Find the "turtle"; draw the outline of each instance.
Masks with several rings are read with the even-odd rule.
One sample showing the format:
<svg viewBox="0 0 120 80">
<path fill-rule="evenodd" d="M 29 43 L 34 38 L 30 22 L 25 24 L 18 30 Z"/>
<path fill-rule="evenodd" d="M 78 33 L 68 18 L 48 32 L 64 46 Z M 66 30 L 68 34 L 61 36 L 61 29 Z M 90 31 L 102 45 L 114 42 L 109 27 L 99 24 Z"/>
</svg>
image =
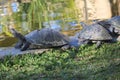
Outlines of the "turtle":
<svg viewBox="0 0 120 80">
<path fill-rule="evenodd" d="M 112 37 L 106 29 L 102 26 L 96 23 L 94 23 L 90 25 L 85 24 L 84 22 L 80 22 L 80 23 L 83 28 L 82 30 L 75 34 L 77 35 L 74 36 L 78 37 L 80 43 L 81 42 L 83 44 L 88 44 L 90 42 L 94 43 L 95 41 L 96 43 L 96 48 L 99 48 L 102 42 L 109 41 L 113 40 L 112 39 Z"/>
<path fill-rule="evenodd" d="M 116 17 L 112 17 L 111 19 L 106 20 L 106 23 L 112 26 L 109 27 L 112 27 L 114 32 L 115 33 L 120 35 L 120 16 L 114 16 Z"/>
<path fill-rule="evenodd" d="M 58 31 L 48 28 L 44 28 L 39 30 L 35 30 L 29 33 L 24 36 L 13 28 L 10 29 L 12 33 L 14 36 L 14 37 L 18 38 L 19 41 L 18 42 L 15 46 L 16 49 L 21 49 L 19 50 L 24 51 L 30 48 L 46 48 L 57 47 L 61 47 L 63 50 L 71 47 L 77 47 L 79 46 L 78 41 L 78 40 L 73 38 L 69 38 L 68 36 L 63 34 Z"/>
<path fill-rule="evenodd" d="M 101 25 L 109 31 L 109 32 L 112 36 L 113 38 L 114 36 L 114 40 L 112 41 L 116 41 L 116 40 L 120 41 L 120 40 L 116 39 L 120 37 L 120 16 L 116 16 L 111 18 L 110 19 L 98 21 L 99 20 L 93 21 L 96 23 Z"/>
<path fill-rule="evenodd" d="M 117 34 L 120 34 L 120 16 L 116 16 L 114 17 L 113 17 L 109 19 L 100 21 L 96 21 L 97 23 L 103 26 L 105 26 L 103 27 L 110 29 L 108 30 Z"/>
</svg>

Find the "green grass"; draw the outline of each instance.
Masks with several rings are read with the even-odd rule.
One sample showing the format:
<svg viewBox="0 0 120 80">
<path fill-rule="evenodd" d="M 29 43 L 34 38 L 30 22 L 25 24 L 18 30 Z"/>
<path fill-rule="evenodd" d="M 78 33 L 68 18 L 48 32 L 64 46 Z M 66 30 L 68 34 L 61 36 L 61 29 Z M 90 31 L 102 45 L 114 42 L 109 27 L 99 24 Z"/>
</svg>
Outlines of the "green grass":
<svg viewBox="0 0 120 80">
<path fill-rule="evenodd" d="M 85 45 L 80 47 L 78 51 L 74 50 L 72 50 L 62 51 L 58 49 L 54 50 L 54 49 L 43 53 L 41 54 L 30 54 L 20 55 L 12 57 L 13 56 L 7 56 L 3 59 L 0 60 L 0 80 L 120 80 L 120 43 L 116 43 L 108 44 L 107 43 L 103 45 L 98 49 L 95 49 L 95 45 Z"/>
</svg>

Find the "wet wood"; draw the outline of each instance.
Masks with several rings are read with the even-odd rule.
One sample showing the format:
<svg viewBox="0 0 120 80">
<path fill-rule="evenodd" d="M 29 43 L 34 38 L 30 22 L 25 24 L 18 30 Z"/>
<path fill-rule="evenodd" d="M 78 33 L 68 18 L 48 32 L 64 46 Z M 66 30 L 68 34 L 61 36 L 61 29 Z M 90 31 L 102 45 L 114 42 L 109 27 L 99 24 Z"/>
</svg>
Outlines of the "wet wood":
<svg viewBox="0 0 120 80">
<path fill-rule="evenodd" d="M 48 49 L 39 49 L 31 50 L 21 51 L 18 49 L 13 48 L 15 47 L 8 47 L 4 48 L 0 48 L 0 58 L 2 58 L 8 55 L 12 55 L 12 56 L 26 54 L 30 53 L 33 54 L 40 54 L 44 52 L 50 50 Z"/>
</svg>

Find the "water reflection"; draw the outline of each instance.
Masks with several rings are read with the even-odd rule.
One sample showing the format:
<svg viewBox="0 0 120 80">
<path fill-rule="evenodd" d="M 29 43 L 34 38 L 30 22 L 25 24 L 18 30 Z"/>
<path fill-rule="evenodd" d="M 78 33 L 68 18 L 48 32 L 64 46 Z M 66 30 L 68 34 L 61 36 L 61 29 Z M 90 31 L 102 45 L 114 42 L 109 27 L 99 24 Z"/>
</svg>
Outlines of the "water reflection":
<svg viewBox="0 0 120 80">
<path fill-rule="evenodd" d="M 15 42 L 16 44 L 17 40 L 17 39 L 13 37 L 4 36 L 0 38 L 0 47 L 4 47 L 13 46 Z"/>
<path fill-rule="evenodd" d="M 12 2 L 11 5 L 13 13 L 14 12 L 18 12 L 19 10 L 18 6 L 19 8 L 19 6 L 18 2 Z"/>
<path fill-rule="evenodd" d="M 18 6 L 19 8 L 19 6 L 18 2 L 14 2 L 16 1 L 12 2 L 10 6 L 11 6 L 12 10 L 12 12 L 18 12 L 19 10 Z M 9 14 L 8 10 L 8 6 L 2 8 L 3 10 L 3 15 L 8 15 Z"/>
<path fill-rule="evenodd" d="M 21 28 L 23 32 L 28 31 L 29 30 L 28 23 L 25 21 L 23 21 L 21 25 Z"/>
<path fill-rule="evenodd" d="M 2 32 L 2 25 L 0 25 L 0 35 Z"/>
<path fill-rule="evenodd" d="M 62 14 L 62 13 L 55 12 L 57 13 L 52 12 L 48 14 L 48 15 L 52 20 L 46 21 L 48 22 L 43 22 L 43 26 L 47 28 L 49 27 L 50 28 L 58 31 L 62 31 L 64 34 L 68 35 L 72 35 L 77 31 L 75 30 L 80 30 L 81 28 L 79 24 L 78 25 L 77 21 L 72 20 L 70 21 L 69 21 L 59 20 L 61 19 L 57 20 L 53 20 L 53 19 L 57 17 L 57 19 L 58 19 L 59 16 L 59 19 Z M 14 27 L 21 31 L 22 33 L 24 32 L 26 33 L 31 31 L 29 30 L 39 29 L 38 24 L 36 23 L 38 25 L 33 26 L 32 25 L 32 29 L 30 29 L 31 27 L 28 26 L 27 17 L 26 19 L 27 14 L 24 12 L 23 11 L 21 17 L 22 21 L 18 23 L 16 23 L 17 21 L 13 21 L 15 22 L 15 26 L 17 24 L 17 27 Z M 0 41 L 0 46 L 11 46 L 14 42 L 15 44 L 14 40 L 15 41 L 13 37 L 5 36 L 1 38 Z M 17 2 L 12 2 L 14 3 L 11 3 L 12 12 L 15 13 L 19 11 L 19 7 L 18 9 L 19 6 Z M 6 22 L 4 22 L 5 26 L 0 25 L 0 34 L 4 33 L 3 30 L 3 28 L 7 28 L 9 27 L 5 24 L 10 22 L 7 22 L 7 19 Z M 8 15 L 9 13 L 6 7 L 2 9 L 4 10 L 3 11 L 4 15 Z M 8 44 L 6 40 L 9 40 L 9 42 Z M 67 18 L 67 20 L 71 20 L 70 19 Z M 0 17 L 1 20 L 0 21 L 3 21 Z M 20 29 L 17 28 L 19 27 Z M 15 20 L 14 18 L 13 20 Z"/>
<path fill-rule="evenodd" d="M 55 30 L 60 31 L 62 30 L 61 24 L 61 20 L 51 20 L 53 21 L 43 22 L 43 26 L 46 28 L 50 28 Z"/>
</svg>

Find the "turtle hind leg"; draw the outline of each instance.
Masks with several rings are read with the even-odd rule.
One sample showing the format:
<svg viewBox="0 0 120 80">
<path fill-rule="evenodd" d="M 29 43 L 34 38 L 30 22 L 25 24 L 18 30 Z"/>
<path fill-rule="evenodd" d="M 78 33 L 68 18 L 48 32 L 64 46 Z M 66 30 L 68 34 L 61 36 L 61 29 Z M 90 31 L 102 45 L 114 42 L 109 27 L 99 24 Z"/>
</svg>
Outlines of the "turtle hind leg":
<svg viewBox="0 0 120 80">
<path fill-rule="evenodd" d="M 103 41 L 97 41 L 96 46 L 96 48 L 99 48 L 101 46 L 102 42 Z"/>
<path fill-rule="evenodd" d="M 79 47 L 77 46 L 67 45 L 65 45 L 60 48 L 64 51 L 68 49 L 71 49 L 78 50 Z"/>
<path fill-rule="evenodd" d="M 29 42 L 25 42 L 21 49 L 21 51 L 24 51 L 28 49 L 30 45 L 30 43 Z"/>
<path fill-rule="evenodd" d="M 23 44 L 23 43 L 20 39 L 20 41 L 18 41 L 18 43 L 15 44 L 17 45 L 13 46 L 17 49 L 21 48 Z"/>
<path fill-rule="evenodd" d="M 69 49 L 71 47 L 69 45 L 65 45 L 60 48 L 63 50 L 63 51 Z"/>
</svg>

